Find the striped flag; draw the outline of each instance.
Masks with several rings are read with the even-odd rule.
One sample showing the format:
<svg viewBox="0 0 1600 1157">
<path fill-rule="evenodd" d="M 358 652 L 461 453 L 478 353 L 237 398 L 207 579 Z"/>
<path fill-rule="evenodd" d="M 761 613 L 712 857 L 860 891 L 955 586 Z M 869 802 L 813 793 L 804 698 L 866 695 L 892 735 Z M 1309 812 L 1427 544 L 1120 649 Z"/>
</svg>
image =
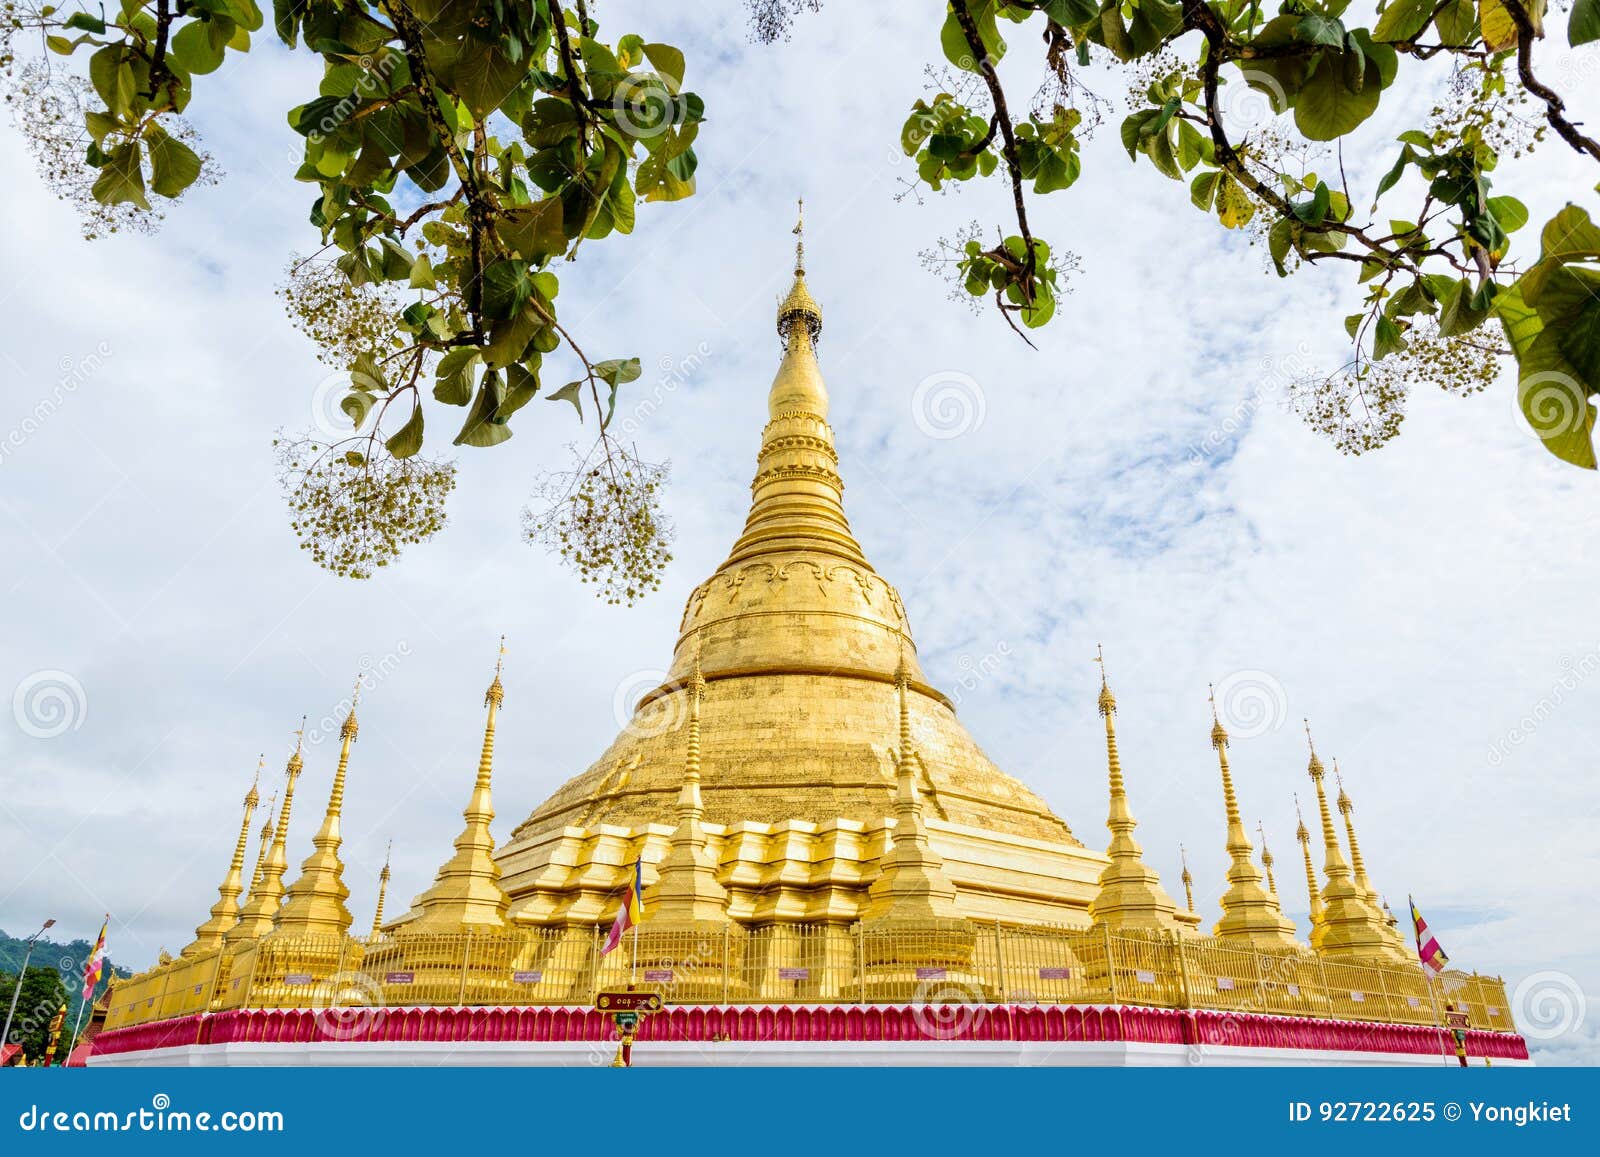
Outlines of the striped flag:
<svg viewBox="0 0 1600 1157">
<path fill-rule="evenodd" d="M 109 916 L 107 915 L 92 951 L 84 966 L 84 983 L 82 997 L 84 1001 L 92 1000 L 94 991 L 102 976 L 103 970 L 103 959 Z"/>
<path fill-rule="evenodd" d="M 1417 948 L 1420 961 L 1429 972 L 1436 976 L 1442 973 L 1448 965 L 1449 959 L 1429 929 L 1414 900 L 1407 896 L 1414 925 Z"/>
<path fill-rule="evenodd" d="M 636 859 L 631 885 L 622 900 L 617 917 L 612 926 L 606 942 L 602 950 L 602 955 L 608 954 L 619 946 L 623 936 L 628 930 L 641 922 L 643 918 L 642 897 L 642 863 Z"/>
</svg>

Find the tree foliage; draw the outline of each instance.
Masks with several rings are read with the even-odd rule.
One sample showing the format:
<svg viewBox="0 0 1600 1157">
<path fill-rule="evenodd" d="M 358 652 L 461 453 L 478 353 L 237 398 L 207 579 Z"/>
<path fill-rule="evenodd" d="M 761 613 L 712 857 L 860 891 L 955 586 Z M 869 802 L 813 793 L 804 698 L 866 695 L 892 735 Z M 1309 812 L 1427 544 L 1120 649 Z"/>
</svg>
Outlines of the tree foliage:
<svg viewBox="0 0 1600 1157">
<path fill-rule="evenodd" d="M 579 0 L 274 0 L 272 30 L 285 46 L 320 56 L 324 73 L 318 89 L 286 114 L 305 146 L 296 177 L 314 188 L 308 215 L 323 248 L 295 266 L 284 294 L 290 313 L 348 377 L 339 408 L 345 429 L 280 435 L 282 474 L 296 529 L 315 560 L 339 573 L 361 578 L 440 526 L 454 467 L 418 457 L 426 444 L 489 448 L 512 438 L 514 416 L 542 393 L 594 418 L 602 458 L 615 445 L 604 437 L 621 386 L 639 375 L 635 359 L 592 360 L 558 316 L 559 264 L 575 258 L 581 245 L 632 232 L 639 203 L 678 201 L 693 194 L 703 103 L 683 86 L 682 51 L 632 33 L 606 41 Z M 80 61 L 85 72 L 42 81 L 31 63 L 32 87 L 78 92 L 85 83 L 96 98 L 81 110 L 81 171 L 92 175 L 89 198 L 112 223 L 183 195 L 207 170 L 180 116 L 230 54 L 247 52 L 266 21 L 255 0 L 124 0 L 114 13 L 7 0 L 8 41 L 20 32 L 41 34 L 48 53 Z M 635 518 L 640 499 L 660 518 L 658 494 L 633 492 L 595 520 Z M 452 421 L 424 399 L 462 412 Z M 571 380 L 547 390 L 549 373 Z"/>
<path fill-rule="evenodd" d="M 1500 188 L 1503 162 L 1521 157 L 1552 133 L 1580 156 L 1600 164 L 1600 145 L 1570 118 L 1565 100 L 1536 70 L 1535 45 L 1545 34 L 1545 0 L 1385 0 L 1368 28 L 1349 15 L 1349 0 L 1285 0 L 1275 8 L 1258 0 L 949 0 L 937 42 L 954 73 L 945 90 L 916 101 L 902 131 L 902 147 L 929 186 L 991 178 L 1009 182 L 1015 219 L 992 246 L 969 238 L 955 255 L 960 281 L 973 296 L 991 296 L 1005 318 L 1038 328 L 1055 317 L 1058 288 L 1047 245 L 1029 223 L 1030 200 L 1071 187 L 1079 178 L 1078 133 L 1083 111 L 1068 99 L 1036 99 L 1017 113 L 999 72 L 1011 40 L 1039 43 L 1049 93 L 1080 91 L 1071 70 L 1107 56 L 1144 75 L 1119 134 L 1131 160 L 1186 188 L 1192 205 L 1229 230 L 1250 230 L 1264 240 L 1278 276 L 1326 262 L 1350 268 L 1361 305 L 1344 320 L 1352 352 L 1339 372 L 1298 383 L 1295 401 L 1302 415 L 1348 453 L 1375 448 L 1399 432 L 1409 384 L 1430 381 L 1456 393 L 1484 388 L 1505 356 L 1515 359 L 1522 410 L 1548 449 L 1567 462 L 1595 468 L 1593 395 L 1600 391 L 1600 231 L 1579 204 L 1569 204 L 1539 230 L 1537 253 L 1512 254 L 1512 235 L 1530 223 L 1525 204 Z M 1450 97 L 1397 139 L 1393 162 L 1368 195 L 1346 181 L 1347 139 L 1372 117 L 1401 74 L 1430 66 L 1451 68 Z M 1574 48 L 1600 40 L 1600 0 L 1572 0 L 1566 37 Z M 1241 127 L 1237 112 L 1247 91 L 1270 105 L 1272 124 Z M 1301 161 L 1319 148 L 1328 166 L 1321 174 Z"/>
</svg>

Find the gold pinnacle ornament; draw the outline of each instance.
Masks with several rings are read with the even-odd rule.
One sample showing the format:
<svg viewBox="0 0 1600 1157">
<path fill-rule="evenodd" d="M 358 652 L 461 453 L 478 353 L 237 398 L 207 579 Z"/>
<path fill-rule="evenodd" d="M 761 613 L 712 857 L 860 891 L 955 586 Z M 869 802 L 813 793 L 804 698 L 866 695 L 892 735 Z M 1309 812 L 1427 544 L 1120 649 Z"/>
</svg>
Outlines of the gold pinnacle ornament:
<svg viewBox="0 0 1600 1157">
<path fill-rule="evenodd" d="M 252 785 L 244 798 L 243 816 L 230 864 L 218 890 L 219 898 L 210 910 L 210 918 L 196 928 L 196 939 L 181 951 L 180 956 L 190 958 L 217 950 L 223 945 L 226 933 L 239 921 L 239 899 L 243 892 L 243 870 L 253 814 L 259 803 L 259 780 L 264 761 L 264 752 L 259 758 Z"/>
<path fill-rule="evenodd" d="M 1354 880 L 1351 869 L 1340 847 L 1324 787 L 1325 769 L 1317 754 L 1307 719 L 1305 727 L 1309 751 L 1308 774 L 1315 788 L 1324 841 L 1324 885 L 1322 891 L 1323 911 L 1314 928 L 1312 944 L 1317 950 L 1331 957 L 1378 959 L 1392 957 L 1390 943 L 1382 928 L 1382 918 L 1372 907 Z"/>
<path fill-rule="evenodd" d="M 678 823 L 670 839 L 669 850 L 658 866 L 658 879 L 646 906 L 655 925 L 726 923 L 727 892 L 716 878 L 716 863 L 708 849 L 708 838 L 703 825 L 704 807 L 701 791 L 701 706 L 707 686 L 697 658 L 689 683 L 689 714 L 685 729 L 684 772 L 678 807 Z"/>
<path fill-rule="evenodd" d="M 225 936 L 226 942 L 232 944 L 260 938 L 270 933 L 282 902 L 284 875 L 287 869 L 286 839 L 296 783 L 303 769 L 302 753 L 306 718 L 302 717 L 300 728 L 296 732 L 296 746 L 286 765 L 286 781 L 278 817 L 271 833 L 271 843 L 261 867 L 260 879 L 240 913 L 239 919 Z"/>
<path fill-rule="evenodd" d="M 322 824 L 313 839 L 313 850 L 302 863 L 300 875 L 287 889 L 274 926 L 274 935 L 319 936 L 344 936 L 349 930 L 354 920 L 346 904 L 350 892 L 343 880 L 343 864 L 339 854 L 342 843 L 341 817 L 351 747 L 359 732 L 356 713 L 362 681 L 358 675 L 352 692 L 349 711 L 340 729 L 341 748 Z"/>
<path fill-rule="evenodd" d="M 1227 753 L 1228 735 L 1217 714 L 1214 687 L 1209 691 L 1213 722 L 1211 741 L 1217 753 L 1223 787 L 1227 832 L 1226 848 L 1229 855 L 1228 886 L 1221 899 L 1223 914 L 1215 927 L 1215 935 L 1227 939 L 1244 940 L 1258 947 L 1294 947 L 1293 924 L 1283 916 L 1276 897 L 1262 886 L 1262 876 L 1253 859 L 1253 848 L 1245 832 L 1236 796 Z"/>
<path fill-rule="evenodd" d="M 1172 930 L 1179 926 L 1175 918 L 1176 904 L 1160 885 L 1159 876 L 1142 861 L 1142 850 L 1132 835 L 1137 825 L 1128 803 L 1115 730 L 1116 701 L 1108 685 L 1102 651 L 1098 644 L 1095 662 L 1099 665 L 1102 684 L 1097 704 L 1105 725 L 1109 789 L 1109 809 L 1106 825 L 1112 836 L 1107 852 L 1109 862 L 1100 876 L 1099 889 L 1090 905 L 1091 920 L 1109 927 Z"/>
<path fill-rule="evenodd" d="M 476 777 L 463 817 L 465 826 L 454 842 L 454 854 L 438 869 L 432 886 L 413 900 L 412 908 L 401 920 L 396 931 L 406 935 L 423 932 L 496 932 L 505 929 L 509 901 L 501 885 L 501 870 L 494 856 L 495 842 L 490 828 L 495 815 L 492 800 L 493 756 L 497 715 L 505 699 L 502 678 L 506 636 L 501 636 L 493 680 L 483 695 L 486 716 Z"/>
<path fill-rule="evenodd" d="M 1294 792 L 1294 799 L 1297 821 L 1296 837 L 1301 846 L 1309 899 L 1309 918 L 1313 934 L 1322 917 L 1323 905 L 1310 850 L 1309 833 L 1304 821 L 1298 794 Z"/>
<path fill-rule="evenodd" d="M 1264 822 L 1258 819 L 1258 833 L 1261 845 L 1261 863 L 1266 876 L 1268 889 L 1276 898 L 1277 892 L 1273 869 L 1275 861 L 1269 849 L 1264 829 Z"/>
<path fill-rule="evenodd" d="M 379 875 L 379 885 L 370 935 L 371 939 L 375 940 L 379 938 L 382 932 L 384 906 L 387 887 L 391 877 L 390 862 L 393 842 L 391 838 L 386 849 L 386 857 Z"/>
</svg>

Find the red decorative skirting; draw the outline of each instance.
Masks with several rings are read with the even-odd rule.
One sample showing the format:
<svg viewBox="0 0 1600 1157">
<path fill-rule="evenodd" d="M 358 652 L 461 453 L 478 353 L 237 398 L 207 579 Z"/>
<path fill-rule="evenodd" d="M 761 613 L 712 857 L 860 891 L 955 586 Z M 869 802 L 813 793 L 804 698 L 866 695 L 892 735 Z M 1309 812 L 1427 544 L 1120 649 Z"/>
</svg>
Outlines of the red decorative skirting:
<svg viewBox="0 0 1600 1157">
<path fill-rule="evenodd" d="M 966 1006 L 675 1006 L 642 1019 L 640 1041 L 706 1042 L 717 1039 L 796 1042 L 939 1041 L 1118 1042 L 1421 1055 L 1442 1053 L 1441 1030 L 1435 1028 L 1249 1014 L 1128 1007 L 1009 1005 Z M 126 1053 L 178 1046 L 237 1043 L 384 1042 L 591 1042 L 615 1039 L 609 1014 L 577 1007 L 475 1008 L 432 1007 L 301 1010 L 233 1010 L 102 1031 L 93 1043 L 96 1054 Z M 1527 1060 L 1527 1044 L 1518 1034 L 1475 1030 L 1468 1032 L 1468 1053 L 1475 1057 Z"/>
</svg>

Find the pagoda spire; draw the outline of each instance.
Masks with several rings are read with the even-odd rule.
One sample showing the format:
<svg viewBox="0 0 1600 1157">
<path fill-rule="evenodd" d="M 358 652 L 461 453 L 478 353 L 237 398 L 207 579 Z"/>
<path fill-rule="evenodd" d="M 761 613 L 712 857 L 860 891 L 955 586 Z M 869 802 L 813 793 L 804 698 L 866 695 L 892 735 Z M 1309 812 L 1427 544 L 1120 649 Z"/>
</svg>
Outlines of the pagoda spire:
<svg viewBox="0 0 1600 1157">
<path fill-rule="evenodd" d="M 724 566 L 765 555 L 800 550 L 821 552 L 871 569 L 846 520 L 833 432 L 827 423 L 829 396 L 814 352 L 822 330 L 822 312 L 805 283 L 803 220 L 795 225 L 796 259 L 793 284 L 777 310 L 777 327 L 785 351 L 768 396 L 768 424 L 764 429 L 747 521 Z"/>
<path fill-rule="evenodd" d="M 1316 751 L 1307 720 L 1305 726 L 1309 749 L 1308 774 L 1315 788 L 1324 842 L 1324 884 L 1322 892 L 1323 910 L 1320 920 L 1315 922 L 1312 944 L 1316 950 L 1330 956 L 1381 958 L 1393 955 L 1379 915 L 1358 886 L 1340 847 L 1324 787 L 1325 769 Z"/>
<path fill-rule="evenodd" d="M 899 736 L 896 765 L 895 823 L 889 846 L 881 858 L 882 872 L 870 888 L 862 919 L 885 918 L 901 921 L 926 921 L 930 919 L 961 919 L 955 905 L 955 890 L 944 871 L 942 859 L 931 846 L 924 823 L 923 807 L 914 777 L 916 755 L 913 745 L 908 698 L 909 678 L 903 647 L 896 673 Z"/>
<path fill-rule="evenodd" d="M 392 854 L 392 838 L 386 851 L 386 857 L 379 875 L 379 886 L 370 935 L 370 939 L 376 940 L 382 933 L 383 913 L 387 887 L 391 877 L 390 861 Z"/>
<path fill-rule="evenodd" d="M 1398 932 L 1397 923 L 1385 909 L 1384 903 L 1368 875 L 1353 821 L 1353 803 L 1346 791 L 1339 768 L 1337 759 L 1334 759 L 1333 770 L 1338 790 L 1336 805 L 1342 818 L 1349 847 L 1354 881 L 1372 907 L 1380 916 L 1386 937 L 1395 949 L 1409 956 L 1409 946 L 1403 935 Z"/>
<path fill-rule="evenodd" d="M 1188 866 L 1185 847 L 1180 843 L 1180 860 L 1182 869 L 1180 878 L 1184 888 L 1187 908 L 1189 912 L 1194 912 L 1193 889 L 1193 878 Z"/>
<path fill-rule="evenodd" d="M 252 892 L 259 886 L 268 850 L 273 838 L 275 809 L 277 804 L 277 792 L 275 788 L 267 802 L 265 819 L 260 832 L 258 856 L 253 871 L 248 891 Z"/>
<path fill-rule="evenodd" d="M 1283 916 L 1276 897 L 1262 887 L 1262 876 L 1253 859 L 1253 848 L 1246 835 L 1234 788 L 1227 753 L 1229 738 L 1217 714 L 1213 687 L 1210 696 L 1213 719 L 1211 742 L 1217 753 L 1222 780 L 1227 826 L 1227 850 L 1231 861 L 1227 876 L 1229 884 L 1220 901 L 1224 914 L 1214 928 L 1218 937 L 1245 940 L 1260 947 L 1290 947 L 1294 945 L 1293 924 Z"/>
<path fill-rule="evenodd" d="M 1323 904 L 1310 851 L 1309 832 L 1304 821 L 1297 792 L 1294 796 L 1298 825 L 1295 833 L 1302 850 L 1309 900 L 1309 918 L 1313 934 L 1322 917 Z"/>
<path fill-rule="evenodd" d="M 284 895 L 283 878 L 287 869 L 286 840 L 296 783 L 303 770 L 302 751 L 306 720 L 303 715 L 300 728 L 296 732 L 296 746 L 286 765 L 286 782 L 276 823 L 271 825 L 271 842 L 261 865 L 260 877 L 238 919 L 226 935 L 226 943 L 233 943 L 262 937 L 271 932 Z"/>
<path fill-rule="evenodd" d="M 677 804 L 678 824 L 672 835 L 667 853 L 659 865 L 652 912 L 653 919 L 661 923 L 726 922 L 727 891 L 716 879 L 717 864 L 708 850 L 708 838 L 703 826 L 704 806 L 701 791 L 701 706 L 706 686 L 697 653 L 688 686 L 689 715 L 687 719 L 683 782 Z"/>
<path fill-rule="evenodd" d="M 313 851 L 302 863 L 300 876 L 288 887 L 274 927 L 276 934 L 308 936 L 342 936 L 349 931 L 354 920 L 346 904 L 350 892 L 343 880 L 343 865 L 340 855 L 342 806 L 351 747 L 359 732 L 356 714 L 362 679 L 358 676 L 353 687 L 349 711 L 340 729 L 341 748 L 322 824 L 313 839 Z"/>
<path fill-rule="evenodd" d="M 1258 833 L 1261 844 L 1261 861 L 1266 877 L 1268 889 L 1276 898 L 1277 892 L 1273 869 L 1275 861 L 1269 849 L 1263 821 L 1258 820 Z"/>
<path fill-rule="evenodd" d="M 500 868 L 494 857 L 492 786 L 493 756 L 497 714 L 504 701 L 502 678 L 506 636 L 501 636 L 493 680 L 484 694 L 486 717 L 474 789 L 463 812 L 464 828 L 454 842 L 454 855 L 438 868 L 433 885 L 414 900 L 410 911 L 403 919 L 402 933 L 504 929 L 510 901 L 500 884 Z"/>
<path fill-rule="evenodd" d="M 1142 861 L 1142 850 L 1132 835 L 1137 825 L 1128 803 L 1115 730 L 1116 700 L 1108 685 L 1102 651 L 1098 644 L 1095 662 L 1099 665 L 1102 684 L 1097 706 L 1105 724 L 1109 790 L 1109 809 L 1106 824 L 1112 836 L 1107 852 L 1109 862 L 1100 875 L 1099 890 L 1089 906 L 1092 920 L 1115 928 L 1176 929 L 1175 903 L 1160 885 L 1159 876 Z"/>
<path fill-rule="evenodd" d="M 243 891 L 243 870 L 253 814 L 260 801 L 259 780 L 264 761 L 264 753 L 259 759 L 252 784 L 244 799 L 242 820 L 229 867 L 218 890 L 219 898 L 210 910 L 210 918 L 196 928 L 196 939 L 179 953 L 183 957 L 192 957 L 215 951 L 223 945 L 226 933 L 239 921 L 239 899 Z"/>
</svg>

